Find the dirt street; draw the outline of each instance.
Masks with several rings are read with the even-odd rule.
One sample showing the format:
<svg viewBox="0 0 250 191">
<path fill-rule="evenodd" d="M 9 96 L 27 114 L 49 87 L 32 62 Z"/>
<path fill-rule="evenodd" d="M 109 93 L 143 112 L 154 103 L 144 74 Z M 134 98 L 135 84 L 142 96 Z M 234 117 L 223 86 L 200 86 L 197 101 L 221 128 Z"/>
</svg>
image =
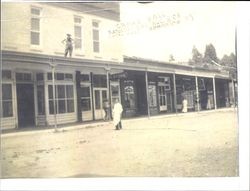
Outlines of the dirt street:
<svg viewBox="0 0 250 191">
<path fill-rule="evenodd" d="M 144 176 L 151 177 L 214 177 L 220 176 L 227 177 L 238 176 L 238 132 L 236 111 L 232 110 L 225 110 L 201 113 L 189 113 L 185 115 L 162 117 L 127 120 L 123 120 L 123 129 L 119 131 L 114 130 L 112 123 L 108 123 L 94 127 L 86 126 L 82 128 L 71 129 L 63 128 L 65 130 L 55 133 L 52 131 L 40 131 L 30 134 L 15 133 L 16 136 L 2 135 L 2 178 L 35 177 L 43 178 L 58 177 L 100 177 L 127 176 L 140 177 Z"/>
</svg>

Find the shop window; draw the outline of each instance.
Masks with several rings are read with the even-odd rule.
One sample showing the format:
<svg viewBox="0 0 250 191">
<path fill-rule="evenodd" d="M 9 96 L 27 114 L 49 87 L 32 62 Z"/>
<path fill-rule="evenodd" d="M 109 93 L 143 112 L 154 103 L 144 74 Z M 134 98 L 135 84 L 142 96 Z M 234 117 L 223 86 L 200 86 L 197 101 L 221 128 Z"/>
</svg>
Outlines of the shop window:
<svg viewBox="0 0 250 191">
<path fill-rule="evenodd" d="M 203 78 L 198 78 L 198 87 L 199 91 L 201 91 L 206 90 L 205 83 Z"/>
<path fill-rule="evenodd" d="M 56 85 L 55 89 L 56 91 L 56 108 L 57 108 L 56 112 L 61 114 L 64 113 L 69 113 L 74 112 L 74 98 L 73 85 Z M 50 114 L 54 114 L 53 97 L 53 86 L 51 85 L 50 84 L 48 88 L 49 98 L 49 106 Z"/>
<path fill-rule="evenodd" d="M 135 98 L 134 83 L 132 80 L 128 80 L 124 81 L 124 86 L 125 102 L 125 107 L 128 108 L 135 108 Z"/>
<path fill-rule="evenodd" d="M 45 104 L 44 89 L 44 85 L 38 85 L 37 88 L 37 95 L 38 111 L 38 115 L 44 115 L 45 113 Z"/>
<path fill-rule="evenodd" d="M 156 90 L 156 85 L 154 84 L 149 84 L 148 87 L 149 102 L 149 106 L 152 107 L 156 107 L 157 105 Z"/>
<path fill-rule="evenodd" d="M 80 93 L 81 97 L 81 110 L 84 111 L 91 111 L 91 100 L 90 87 L 88 86 L 84 87 L 81 87 Z"/>
<path fill-rule="evenodd" d="M 8 80 L 12 78 L 11 71 L 9 70 L 2 70 L 2 79 L 4 80 Z"/>
<path fill-rule="evenodd" d="M 12 92 L 12 85 L 10 84 L 2 84 L 2 110 L 1 108 L 2 112 L 2 117 L 12 117 L 13 115 L 13 109 Z"/>
</svg>

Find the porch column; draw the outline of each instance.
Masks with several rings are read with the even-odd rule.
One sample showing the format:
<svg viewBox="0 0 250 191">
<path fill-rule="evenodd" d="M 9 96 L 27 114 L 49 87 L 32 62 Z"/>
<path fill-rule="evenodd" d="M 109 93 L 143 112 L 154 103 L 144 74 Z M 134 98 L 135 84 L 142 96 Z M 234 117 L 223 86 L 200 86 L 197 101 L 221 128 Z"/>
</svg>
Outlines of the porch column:
<svg viewBox="0 0 250 191">
<path fill-rule="evenodd" d="M 57 130 L 57 121 L 56 106 L 56 100 L 55 91 L 56 93 L 55 84 L 55 64 L 53 62 L 53 58 L 51 62 L 52 72 L 52 85 L 53 89 L 52 87 L 53 91 L 52 89 L 53 93 L 53 100 L 54 116 L 54 128 L 56 132 Z"/>
<path fill-rule="evenodd" d="M 111 96 L 110 91 L 110 80 L 109 76 L 111 76 L 109 74 L 110 68 L 108 67 L 105 68 L 106 72 L 107 86 L 107 97 L 110 108 L 109 106 L 109 115 L 111 118 L 111 112 L 112 114 L 111 107 L 111 98 L 110 94 Z"/>
<path fill-rule="evenodd" d="M 76 92 L 77 96 L 76 94 L 77 100 L 76 99 L 77 106 L 77 116 L 78 122 L 82 122 L 82 115 L 81 100 L 81 92 L 80 94 L 81 90 L 81 75 L 80 71 L 76 71 L 76 75 L 75 77 L 76 81 L 75 85 L 76 83 Z"/>
<path fill-rule="evenodd" d="M 149 102 L 148 89 L 148 73 L 146 69 L 145 73 L 145 77 L 146 87 L 146 96 L 147 104 L 148 118 L 150 118 L 150 113 Z"/>
<path fill-rule="evenodd" d="M 177 113 L 177 100 L 176 87 L 176 77 L 174 72 L 173 74 L 173 84 L 174 88 L 173 86 L 174 96 L 174 101 L 175 113 Z"/>
<path fill-rule="evenodd" d="M 215 81 L 215 77 L 213 77 L 213 86 L 214 100 L 214 109 L 217 109 L 217 103 L 216 98 L 216 94 Z"/>
<path fill-rule="evenodd" d="M 199 94 L 199 90 L 198 87 L 199 89 L 198 84 L 198 78 L 196 75 L 195 77 L 196 90 L 196 94 L 197 106 L 197 110 L 200 111 L 200 103 Z"/>
<path fill-rule="evenodd" d="M 235 96 L 235 91 L 234 84 L 234 80 L 232 78 L 232 96 L 233 102 L 233 106 L 234 108 L 236 106 L 235 101 L 236 103 Z"/>
</svg>

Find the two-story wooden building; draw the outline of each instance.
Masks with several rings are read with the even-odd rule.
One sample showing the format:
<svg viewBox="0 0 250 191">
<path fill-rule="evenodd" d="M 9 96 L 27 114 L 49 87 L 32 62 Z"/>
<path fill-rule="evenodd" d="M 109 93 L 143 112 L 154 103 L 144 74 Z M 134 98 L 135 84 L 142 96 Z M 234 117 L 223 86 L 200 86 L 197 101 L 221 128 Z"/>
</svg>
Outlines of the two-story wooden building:
<svg viewBox="0 0 250 191">
<path fill-rule="evenodd" d="M 1 128 L 5 129 L 54 125 L 54 123 L 61 124 L 103 119 L 103 99 L 108 99 L 113 107 L 114 99 L 119 99 L 124 107 L 123 117 L 129 117 L 143 115 L 154 115 L 162 113 L 170 113 L 181 112 L 183 95 L 188 99 L 188 111 L 196 111 L 226 107 L 235 100 L 233 83 L 227 72 L 223 72 L 217 68 L 208 68 L 191 66 L 183 63 L 175 64 L 155 61 L 132 57 L 123 57 L 121 39 L 113 37 L 107 32 L 120 21 L 119 3 L 38 3 L 23 3 L 4 2 L 2 6 L 2 70 Z M 72 58 L 64 57 L 65 45 L 61 42 L 66 38 L 66 34 L 71 34 L 74 40 L 74 46 Z"/>
</svg>

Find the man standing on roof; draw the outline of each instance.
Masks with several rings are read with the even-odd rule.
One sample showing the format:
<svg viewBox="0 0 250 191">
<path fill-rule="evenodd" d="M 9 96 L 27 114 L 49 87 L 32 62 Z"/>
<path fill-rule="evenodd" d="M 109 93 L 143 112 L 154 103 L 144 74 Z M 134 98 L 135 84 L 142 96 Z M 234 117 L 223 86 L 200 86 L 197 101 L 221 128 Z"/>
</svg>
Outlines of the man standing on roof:
<svg viewBox="0 0 250 191">
<path fill-rule="evenodd" d="M 65 56 L 66 58 L 69 52 L 69 56 L 72 57 L 73 47 L 73 39 L 72 39 L 70 34 L 67 34 L 67 38 L 62 41 L 62 43 L 65 43 L 66 44 L 65 51 L 64 57 Z"/>
</svg>

